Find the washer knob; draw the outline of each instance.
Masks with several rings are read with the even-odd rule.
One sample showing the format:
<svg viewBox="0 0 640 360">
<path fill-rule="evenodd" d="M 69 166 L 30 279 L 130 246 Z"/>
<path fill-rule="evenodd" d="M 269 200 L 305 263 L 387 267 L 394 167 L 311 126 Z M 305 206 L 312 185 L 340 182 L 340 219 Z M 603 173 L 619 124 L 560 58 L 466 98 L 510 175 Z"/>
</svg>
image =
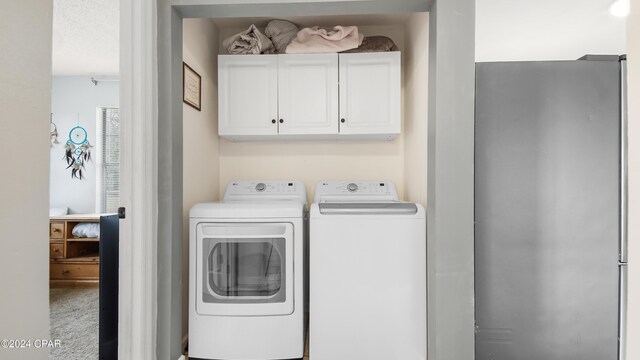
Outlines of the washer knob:
<svg viewBox="0 0 640 360">
<path fill-rule="evenodd" d="M 255 187 L 256 191 L 262 192 L 263 191 L 266 189 L 266 185 L 263 183 L 258 183 Z"/>
<path fill-rule="evenodd" d="M 356 192 L 358 189 L 358 188 L 357 184 L 353 183 L 349 183 L 347 186 L 348 191 L 352 192 Z"/>
</svg>

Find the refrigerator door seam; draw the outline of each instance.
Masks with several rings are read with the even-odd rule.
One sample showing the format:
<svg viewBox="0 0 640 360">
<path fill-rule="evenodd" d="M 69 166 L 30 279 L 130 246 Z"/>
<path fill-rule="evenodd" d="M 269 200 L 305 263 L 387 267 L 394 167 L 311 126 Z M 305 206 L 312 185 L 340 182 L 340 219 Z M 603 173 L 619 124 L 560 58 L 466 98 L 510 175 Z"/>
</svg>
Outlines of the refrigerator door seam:
<svg viewBox="0 0 640 360">
<path fill-rule="evenodd" d="M 622 264 L 627 262 L 627 197 L 628 193 L 627 176 L 627 111 L 626 64 L 626 60 L 622 60 L 620 63 L 620 112 L 620 135 L 621 139 L 620 148 L 620 229 L 619 260 Z"/>
<path fill-rule="evenodd" d="M 619 344 L 618 353 L 618 360 L 626 360 L 626 338 L 627 316 L 627 284 L 628 282 L 627 265 L 623 263 L 619 265 L 619 325 L 618 346 Z"/>
</svg>

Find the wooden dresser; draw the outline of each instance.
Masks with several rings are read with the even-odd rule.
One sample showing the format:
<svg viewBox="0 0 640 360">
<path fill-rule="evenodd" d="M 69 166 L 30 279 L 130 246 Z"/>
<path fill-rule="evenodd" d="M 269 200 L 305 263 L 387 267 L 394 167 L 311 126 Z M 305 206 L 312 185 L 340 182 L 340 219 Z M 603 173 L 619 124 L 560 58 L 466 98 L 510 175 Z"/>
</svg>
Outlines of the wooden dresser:
<svg viewBox="0 0 640 360">
<path fill-rule="evenodd" d="M 50 217 L 50 287 L 98 286 L 99 282 L 99 238 L 77 238 L 72 235 L 73 227 L 80 223 L 99 223 L 101 214 L 76 214 L 72 215 Z"/>
</svg>

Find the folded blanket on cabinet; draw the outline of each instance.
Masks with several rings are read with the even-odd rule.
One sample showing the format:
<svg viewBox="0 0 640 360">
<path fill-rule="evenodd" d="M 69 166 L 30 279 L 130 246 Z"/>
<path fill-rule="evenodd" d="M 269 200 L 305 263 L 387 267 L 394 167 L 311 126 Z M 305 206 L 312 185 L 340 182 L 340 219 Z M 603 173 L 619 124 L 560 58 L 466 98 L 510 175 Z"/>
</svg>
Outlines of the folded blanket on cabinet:
<svg viewBox="0 0 640 360">
<path fill-rule="evenodd" d="M 393 40 L 385 36 L 366 36 L 362 42 L 360 46 L 354 49 L 343 51 L 343 53 L 356 53 L 373 52 L 377 52 L 398 51 L 398 47 L 396 45 Z"/>
<path fill-rule="evenodd" d="M 265 29 L 265 35 L 270 38 L 274 45 L 277 52 L 280 53 L 284 53 L 287 47 L 296 36 L 300 28 L 295 24 L 291 22 L 284 20 L 277 20 L 271 20 L 267 25 Z"/>
<path fill-rule="evenodd" d="M 253 23 L 248 29 L 225 39 L 223 42 L 223 47 L 227 50 L 229 54 L 237 55 L 242 54 L 267 54 L 274 53 L 274 48 L 273 44 L 266 35 L 264 35 Z"/>
<path fill-rule="evenodd" d="M 292 54 L 295 53 L 332 53 L 339 52 L 356 48 L 363 42 L 364 35 L 359 33 L 357 26 L 336 26 L 330 31 L 315 26 L 311 28 L 304 28 L 298 32 L 296 38 L 286 47 L 286 53 Z"/>
</svg>

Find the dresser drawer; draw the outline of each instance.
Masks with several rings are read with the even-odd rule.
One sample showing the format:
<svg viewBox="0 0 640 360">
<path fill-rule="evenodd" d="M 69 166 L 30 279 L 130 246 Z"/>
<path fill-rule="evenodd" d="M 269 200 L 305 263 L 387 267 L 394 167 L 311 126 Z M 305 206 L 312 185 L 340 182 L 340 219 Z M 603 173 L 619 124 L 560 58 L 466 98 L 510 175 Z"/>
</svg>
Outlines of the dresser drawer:
<svg viewBox="0 0 640 360">
<path fill-rule="evenodd" d="M 63 254 L 64 248 L 64 244 L 62 243 L 51 243 L 50 246 L 50 259 L 59 259 L 63 258 L 64 252 Z"/>
<path fill-rule="evenodd" d="M 60 263 L 50 263 L 50 279 L 99 279 L 99 264 L 89 264 L 67 263 L 62 264 Z"/>
<path fill-rule="evenodd" d="M 64 223 L 62 222 L 50 222 L 50 235 L 49 235 L 51 239 L 61 239 L 63 238 L 64 230 Z"/>
</svg>

